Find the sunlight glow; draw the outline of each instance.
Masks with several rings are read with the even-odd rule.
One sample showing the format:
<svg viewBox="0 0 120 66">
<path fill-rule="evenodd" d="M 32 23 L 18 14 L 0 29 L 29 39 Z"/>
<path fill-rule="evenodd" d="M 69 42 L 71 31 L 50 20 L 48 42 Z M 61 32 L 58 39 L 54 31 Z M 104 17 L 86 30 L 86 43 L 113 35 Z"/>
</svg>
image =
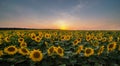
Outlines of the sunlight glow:
<svg viewBox="0 0 120 66">
<path fill-rule="evenodd" d="M 69 24 L 68 26 L 67 21 L 63 20 L 58 20 L 56 21 L 55 21 L 54 25 L 59 29 L 63 30 L 67 30 L 69 28 Z"/>
</svg>

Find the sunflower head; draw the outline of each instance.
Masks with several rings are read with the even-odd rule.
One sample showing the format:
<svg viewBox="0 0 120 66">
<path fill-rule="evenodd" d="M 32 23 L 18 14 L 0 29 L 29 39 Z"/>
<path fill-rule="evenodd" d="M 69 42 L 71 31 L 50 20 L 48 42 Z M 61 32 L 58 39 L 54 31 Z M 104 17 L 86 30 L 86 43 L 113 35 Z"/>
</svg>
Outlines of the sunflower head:
<svg viewBox="0 0 120 66">
<path fill-rule="evenodd" d="M 120 45 L 118 45 L 118 49 L 120 52 Z"/>
<path fill-rule="evenodd" d="M 20 45 L 20 47 L 27 47 L 27 43 L 25 42 L 21 42 Z"/>
<path fill-rule="evenodd" d="M 4 35 L 0 34 L 0 39 L 4 37 L 2 36 Z"/>
<path fill-rule="evenodd" d="M 97 36 L 97 40 L 101 41 L 102 40 L 102 36 Z"/>
<path fill-rule="evenodd" d="M 40 42 L 41 40 L 42 39 L 38 36 L 36 36 L 35 39 L 36 42 Z"/>
<path fill-rule="evenodd" d="M 37 50 L 34 49 L 34 50 L 30 52 L 30 56 L 29 57 L 32 61 L 37 62 L 41 61 L 43 59 L 43 55 L 41 51 Z"/>
<path fill-rule="evenodd" d="M 0 58 L 3 54 L 3 50 L 0 50 Z"/>
<path fill-rule="evenodd" d="M 104 36 L 102 39 L 102 42 L 106 42 L 107 40 L 106 36 L 105 38 Z"/>
<path fill-rule="evenodd" d="M 80 43 L 82 39 L 80 38 L 77 39 Z"/>
<path fill-rule="evenodd" d="M 62 57 L 64 55 L 64 51 L 62 47 L 61 49 L 60 45 L 59 47 L 57 47 L 56 53 L 60 56 Z"/>
<path fill-rule="evenodd" d="M 56 46 L 51 46 L 47 51 L 49 56 L 53 55 L 53 53 L 54 53 L 56 48 L 54 47 Z"/>
<path fill-rule="evenodd" d="M 57 32 L 54 32 L 53 35 L 56 36 L 57 36 Z"/>
<path fill-rule="evenodd" d="M 4 52 L 10 55 L 13 55 L 17 53 L 18 49 L 17 50 L 16 46 L 9 46 L 4 48 Z"/>
<path fill-rule="evenodd" d="M 118 38 L 117 36 L 117 41 L 120 41 L 120 35 Z"/>
<path fill-rule="evenodd" d="M 113 36 L 109 36 L 109 40 L 107 41 L 111 42 L 113 40 Z"/>
<path fill-rule="evenodd" d="M 70 40 L 71 36 L 70 38 L 70 35 L 68 35 L 64 38 L 67 40 Z"/>
<path fill-rule="evenodd" d="M 35 33 L 31 33 L 30 36 L 32 40 L 35 40 L 36 34 Z"/>
<path fill-rule="evenodd" d="M 73 43 L 74 46 L 78 44 L 80 42 L 77 40 L 76 39 Z"/>
<path fill-rule="evenodd" d="M 22 48 L 24 47 L 20 48 L 19 49 L 19 53 L 22 55 L 29 55 L 30 51 L 26 48 Z"/>
<path fill-rule="evenodd" d="M 83 54 L 87 57 L 88 57 L 94 54 L 94 50 L 91 48 L 85 48 L 85 53 Z"/>
<path fill-rule="evenodd" d="M 62 37 L 61 35 L 61 40 L 65 40 L 66 36 L 64 34 Z"/>
<path fill-rule="evenodd" d="M 5 42 L 10 42 L 10 38 L 9 37 L 5 37 L 4 41 L 5 39 Z"/>
<path fill-rule="evenodd" d="M 18 41 L 19 43 L 24 42 L 24 38 L 18 38 Z"/>
<path fill-rule="evenodd" d="M 97 54 L 100 55 L 104 50 L 104 46 L 101 46 L 99 49 Z"/>
<path fill-rule="evenodd" d="M 47 34 L 49 33 L 45 34 L 45 38 L 49 39 L 50 37 L 51 39 L 51 34 Z"/>
<path fill-rule="evenodd" d="M 86 36 L 86 41 L 90 41 L 91 40 L 91 36 L 89 35 Z"/>
<path fill-rule="evenodd" d="M 44 43 L 47 48 L 48 46 L 48 42 L 44 41 L 46 42 Z"/>
<path fill-rule="evenodd" d="M 95 42 L 94 43 L 93 41 L 92 46 L 96 47 L 99 46 L 99 42 L 97 41 Z"/>
<path fill-rule="evenodd" d="M 0 37 L 0 46 L 3 42 L 3 41 Z"/>
<path fill-rule="evenodd" d="M 113 51 L 115 48 L 116 50 L 116 42 L 112 42 L 111 44 L 108 44 L 107 48 L 108 52 Z"/>
<path fill-rule="evenodd" d="M 38 32 L 38 36 L 42 36 L 44 34 L 42 32 Z"/>
<path fill-rule="evenodd" d="M 76 53 L 77 54 L 78 54 L 83 50 L 83 46 L 81 45 L 80 45 L 77 50 Z"/>
</svg>

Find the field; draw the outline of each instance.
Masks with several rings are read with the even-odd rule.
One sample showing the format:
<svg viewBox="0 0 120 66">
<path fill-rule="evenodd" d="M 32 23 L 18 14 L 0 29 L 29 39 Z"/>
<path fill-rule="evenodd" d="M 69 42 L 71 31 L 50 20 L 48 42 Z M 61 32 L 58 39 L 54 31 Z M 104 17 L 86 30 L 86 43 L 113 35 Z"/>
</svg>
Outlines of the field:
<svg viewBox="0 0 120 66">
<path fill-rule="evenodd" d="M 75 65 L 84 66 L 120 66 L 120 31 L 87 31 L 69 30 L 0 30 L 0 66 L 21 66 L 25 65 L 32 66 L 77 66 Z"/>
</svg>

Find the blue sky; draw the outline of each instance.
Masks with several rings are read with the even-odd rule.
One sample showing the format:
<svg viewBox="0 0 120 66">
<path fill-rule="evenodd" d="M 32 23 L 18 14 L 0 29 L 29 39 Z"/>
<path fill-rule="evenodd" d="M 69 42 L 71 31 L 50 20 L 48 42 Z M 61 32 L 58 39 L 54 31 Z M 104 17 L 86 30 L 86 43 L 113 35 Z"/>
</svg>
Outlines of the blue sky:
<svg viewBox="0 0 120 66">
<path fill-rule="evenodd" d="M 104 29 L 119 30 L 120 28 L 120 0 L 0 0 L 0 27 L 14 27 L 31 28 L 42 28 L 61 29 L 69 29 L 82 30 L 86 29 L 88 30 L 95 29 L 99 30 Z"/>
</svg>

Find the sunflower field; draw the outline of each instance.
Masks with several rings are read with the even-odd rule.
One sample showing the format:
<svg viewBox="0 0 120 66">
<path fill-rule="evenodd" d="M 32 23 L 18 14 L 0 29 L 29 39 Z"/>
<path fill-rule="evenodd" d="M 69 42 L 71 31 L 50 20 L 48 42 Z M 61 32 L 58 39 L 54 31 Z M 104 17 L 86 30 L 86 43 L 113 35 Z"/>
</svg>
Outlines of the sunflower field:
<svg viewBox="0 0 120 66">
<path fill-rule="evenodd" d="M 120 66 L 120 31 L 87 31 L 69 30 L 0 30 L 0 66 L 24 66 L 28 65 L 29 66 Z"/>
</svg>

